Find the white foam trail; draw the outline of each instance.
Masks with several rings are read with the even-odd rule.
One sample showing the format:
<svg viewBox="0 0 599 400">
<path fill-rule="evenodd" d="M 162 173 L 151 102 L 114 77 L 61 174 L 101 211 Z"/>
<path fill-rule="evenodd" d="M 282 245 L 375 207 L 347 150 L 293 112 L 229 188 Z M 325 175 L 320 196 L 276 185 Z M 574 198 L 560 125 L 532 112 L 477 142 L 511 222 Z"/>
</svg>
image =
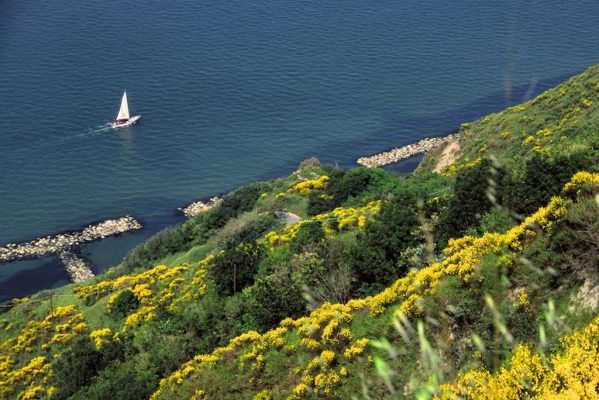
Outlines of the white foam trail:
<svg viewBox="0 0 599 400">
<path fill-rule="evenodd" d="M 55 138 L 45 138 L 21 148 L 10 150 L 19 153 L 27 153 L 31 151 L 38 151 L 41 149 L 47 149 L 56 146 L 58 146 L 70 141 L 84 138 L 93 137 L 111 130 L 109 121 L 108 122 L 89 129 L 85 132 L 78 133 L 72 135 Z M 29 158 L 25 161 L 17 164 L 13 168 L 3 171 L 2 176 L 10 176 L 30 163 L 34 160 L 39 162 L 42 159 L 53 153 L 49 149 L 42 154 L 34 158 Z"/>
</svg>

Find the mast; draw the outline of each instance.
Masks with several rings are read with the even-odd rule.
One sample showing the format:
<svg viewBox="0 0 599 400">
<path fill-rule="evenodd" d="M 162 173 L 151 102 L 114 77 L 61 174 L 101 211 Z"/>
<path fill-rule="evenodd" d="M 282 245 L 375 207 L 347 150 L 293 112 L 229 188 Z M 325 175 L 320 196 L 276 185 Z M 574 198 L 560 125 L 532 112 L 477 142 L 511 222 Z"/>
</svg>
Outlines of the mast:
<svg viewBox="0 0 599 400">
<path fill-rule="evenodd" d="M 128 120 L 130 117 L 128 108 L 127 95 L 125 90 L 122 99 L 121 104 L 116 120 Z"/>
</svg>

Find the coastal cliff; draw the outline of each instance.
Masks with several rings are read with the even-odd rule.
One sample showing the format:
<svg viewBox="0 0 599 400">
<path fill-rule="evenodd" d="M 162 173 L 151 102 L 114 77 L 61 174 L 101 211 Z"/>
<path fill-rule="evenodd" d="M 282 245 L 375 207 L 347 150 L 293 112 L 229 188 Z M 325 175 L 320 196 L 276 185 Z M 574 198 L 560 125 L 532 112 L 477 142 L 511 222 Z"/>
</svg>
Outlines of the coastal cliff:
<svg viewBox="0 0 599 400">
<path fill-rule="evenodd" d="M 119 265 L 90 281 L 44 292 L 6 304 L 0 319 L 0 398 L 150 399 L 259 399 L 344 398 L 455 397 L 473 398 L 538 396 L 589 397 L 597 396 L 598 359 L 597 233 L 599 209 L 599 105 L 599 65 L 530 101 L 461 126 L 458 138 L 428 153 L 415 174 L 400 177 L 379 168 L 340 169 L 310 160 L 288 177 L 247 185 L 227 195 L 214 206 L 157 235 L 131 252 Z M 294 214 L 292 222 L 280 217 Z"/>
</svg>

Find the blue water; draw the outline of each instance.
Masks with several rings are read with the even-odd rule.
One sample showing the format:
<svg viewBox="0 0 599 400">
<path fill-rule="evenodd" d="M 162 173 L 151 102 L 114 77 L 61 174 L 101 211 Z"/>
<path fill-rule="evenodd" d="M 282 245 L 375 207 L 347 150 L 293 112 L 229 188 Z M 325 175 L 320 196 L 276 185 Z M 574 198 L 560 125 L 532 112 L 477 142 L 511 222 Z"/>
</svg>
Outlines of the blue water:
<svg viewBox="0 0 599 400">
<path fill-rule="evenodd" d="M 568 1 L 443 1 L 283 0 L 119 1 L 84 2 L 72 0 L 48 2 L 21 0 L 0 4 L 0 244 L 24 240 L 80 226 L 99 219 L 129 214 L 144 220 L 145 230 L 89 245 L 82 250 L 98 273 L 115 264 L 136 244 L 163 227 L 181 221 L 174 209 L 191 201 L 227 191 L 251 181 L 267 179 L 291 173 L 302 159 L 315 155 L 324 161 L 350 167 L 361 156 L 453 130 L 461 123 L 521 101 L 599 61 L 599 4 L 596 0 Z M 40 260 L 0 265 L 0 300 L 63 284 L 69 279 L 51 256 Z M 144 116 L 138 125 L 117 131 L 104 130 L 100 127 L 115 116 L 124 87 L 128 90 L 131 111 Z M 394 169 L 408 170 L 416 164 L 412 159 Z"/>
</svg>

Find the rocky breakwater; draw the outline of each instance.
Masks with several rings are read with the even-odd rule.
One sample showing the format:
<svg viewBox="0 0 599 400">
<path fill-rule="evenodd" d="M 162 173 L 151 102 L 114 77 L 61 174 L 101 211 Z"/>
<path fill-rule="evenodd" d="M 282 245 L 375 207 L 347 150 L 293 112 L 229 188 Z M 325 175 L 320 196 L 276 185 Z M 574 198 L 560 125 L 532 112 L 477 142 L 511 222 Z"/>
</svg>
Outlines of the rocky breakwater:
<svg viewBox="0 0 599 400">
<path fill-rule="evenodd" d="M 90 279 L 94 277 L 94 275 L 89 264 L 82 258 L 76 254 L 72 252 L 67 250 L 63 250 L 58 253 L 58 257 L 59 259 L 65 267 L 71 278 L 72 282 L 79 283 Z"/>
<path fill-rule="evenodd" d="M 201 201 L 193 202 L 187 206 L 176 209 L 184 215 L 189 218 L 196 216 L 202 213 L 219 204 L 223 199 L 216 196 L 210 199 L 209 201 L 205 202 Z"/>
<path fill-rule="evenodd" d="M 36 258 L 48 255 L 61 253 L 60 252 L 85 243 L 90 242 L 141 228 L 141 224 L 131 216 L 126 216 L 119 218 L 106 220 L 96 224 L 91 224 L 80 231 L 76 231 L 38 238 L 28 242 L 16 243 L 10 243 L 0 248 L 0 263 L 9 262 L 24 259 Z"/>
<path fill-rule="evenodd" d="M 415 143 L 392 149 L 392 150 L 365 157 L 362 157 L 357 160 L 357 163 L 370 168 L 379 167 L 397 162 L 411 157 L 418 154 L 426 152 L 448 141 L 457 139 L 459 135 L 458 133 L 453 133 L 446 136 L 429 138 L 423 139 Z"/>
</svg>

